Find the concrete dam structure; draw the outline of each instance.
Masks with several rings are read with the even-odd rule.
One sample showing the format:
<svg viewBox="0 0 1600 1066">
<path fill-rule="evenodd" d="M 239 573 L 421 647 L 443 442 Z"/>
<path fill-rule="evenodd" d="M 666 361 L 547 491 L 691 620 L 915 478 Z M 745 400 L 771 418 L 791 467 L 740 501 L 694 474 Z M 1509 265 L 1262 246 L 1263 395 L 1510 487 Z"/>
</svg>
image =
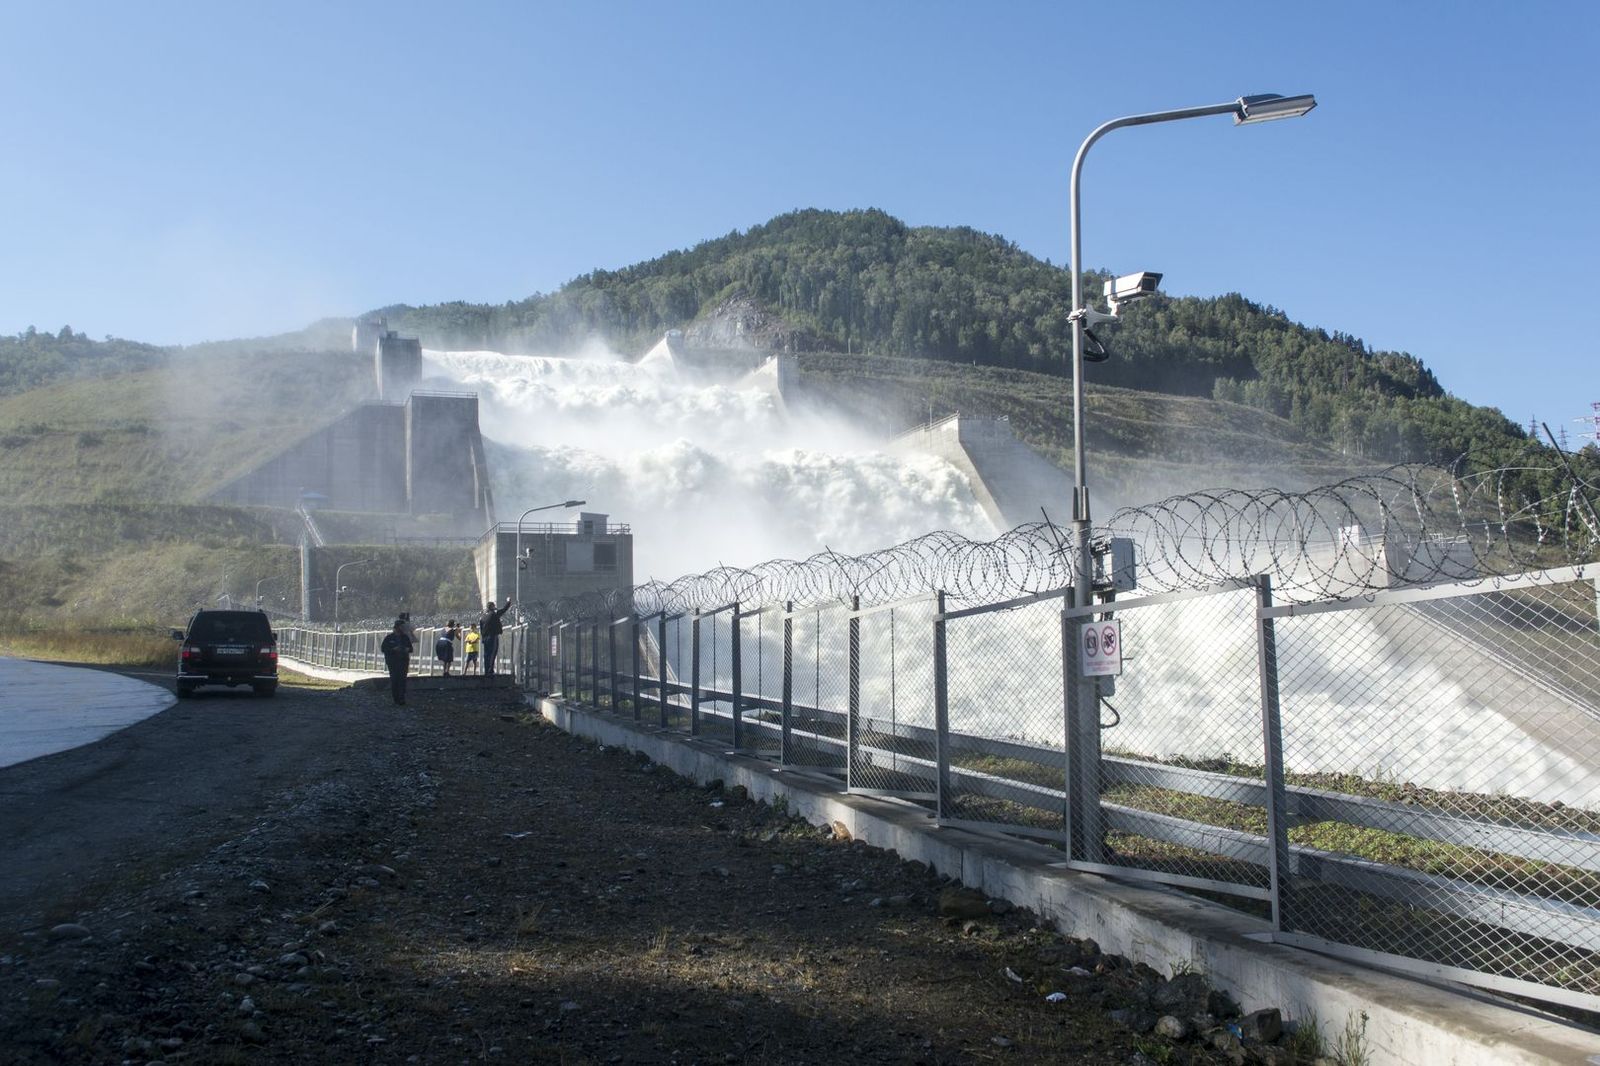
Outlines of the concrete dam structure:
<svg viewBox="0 0 1600 1066">
<path fill-rule="evenodd" d="M 1050 512 L 1053 519 L 1063 521 L 1072 501 L 1071 477 L 1013 435 L 1008 419 L 955 415 L 907 430 L 890 441 L 891 452 L 930 454 L 949 462 L 967 477 L 977 501 L 997 532 L 1042 519 L 1041 508 Z"/>
<path fill-rule="evenodd" d="M 446 518 L 447 533 L 475 536 L 494 522 L 493 500 L 475 393 L 417 391 L 422 354 L 417 340 L 398 337 L 380 321 L 358 323 L 352 338 L 355 349 L 373 351 L 376 401 L 362 404 L 289 446 L 211 494 L 212 501 L 293 509 L 308 497 L 325 510 Z"/>
</svg>

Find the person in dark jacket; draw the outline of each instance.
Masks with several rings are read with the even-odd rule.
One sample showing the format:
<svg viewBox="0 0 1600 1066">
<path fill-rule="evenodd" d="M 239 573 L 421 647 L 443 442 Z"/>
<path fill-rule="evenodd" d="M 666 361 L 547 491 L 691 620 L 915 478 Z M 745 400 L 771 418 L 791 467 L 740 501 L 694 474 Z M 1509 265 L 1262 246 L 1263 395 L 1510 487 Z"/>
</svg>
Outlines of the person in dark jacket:
<svg viewBox="0 0 1600 1066">
<path fill-rule="evenodd" d="M 460 637 L 460 630 L 455 619 L 451 619 L 444 631 L 440 633 L 435 642 L 435 654 L 442 666 L 442 675 L 446 677 L 450 676 L 450 668 L 454 658 L 455 641 Z"/>
<path fill-rule="evenodd" d="M 408 634 L 405 619 L 395 621 L 393 631 L 384 638 L 380 645 L 390 677 L 393 700 L 396 705 L 404 705 L 406 701 L 406 684 L 413 644 Z"/>
<path fill-rule="evenodd" d="M 483 651 L 484 677 L 495 677 L 495 662 L 500 636 L 503 631 L 501 619 L 513 602 L 508 598 L 503 606 L 497 609 L 493 600 L 488 601 L 477 627 L 482 639 Z"/>
</svg>

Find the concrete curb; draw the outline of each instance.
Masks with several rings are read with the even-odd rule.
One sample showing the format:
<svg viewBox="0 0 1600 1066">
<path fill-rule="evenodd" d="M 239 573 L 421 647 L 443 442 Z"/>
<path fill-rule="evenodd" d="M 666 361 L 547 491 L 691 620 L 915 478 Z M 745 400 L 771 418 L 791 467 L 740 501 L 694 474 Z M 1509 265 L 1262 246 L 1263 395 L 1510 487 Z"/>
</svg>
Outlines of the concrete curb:
<svg viewBox="0 0 1600 1066">
<path fill-rule="evenodd" d="M 1194 969 L 1231 994 L 1245 1010 L 1279 1006 L 1290 1020 L 1316 1016 L 1330 1044 L 1349 1018 L 1367 1015 L 1366 1046 L 1372 1066 L 1595 1066 L 1600 1063 L 1600 1034 L 1477 996 L 1449 991 L 1293 948 L 1250 939 L 1271 930 L 1268 924 L 1203 900 L 1052 867 L 1062 855 L 1047 847 L 935 825 L 925 811 L 908 803 L 846 794 L 838 783 L 724 750 L 723 746 L 611 717 L 572 703 L 528 697 L 546 719 L 569 733 L 637 752 L 693 781 L 744 785 L 752 797 L 769 803 L 782 798 L 790 811 L 816 824 L 843 822 L 854 838 L 925 864 L 987 894 L 1033 910 L 1068 935 L 1094 938 L 1104 949 L 1171 974 L 1176 966 Z"/>
<path fill-rule="evenodd" d="M 362 680 L 374 678 L 386 678 L 387 674 L 380 672 L 371 672 L 324 667 L 304 662 L 300 660 L 280 655 L 278 664 L 303 675 L 324 680 L 356 682 Z"/>
<path fill-rule="evenodd" d="M 440 675 L 412 673 L 407 680 L 411 689 L 421 691 L 437 691 L 471 689 L 514 688 L 517 683 L 510 674 L 497 674 L 492 679 L 476 675 L 465 678 L 453 674 L 448 679 Z M 288 656 L 280 656 L 278 664 L 302 675 L 327 680 L 355 683 L 368 680 L 387 682 L 387 672 L 373 672 L 325 667 L 308 663 Z"/>
</svg>

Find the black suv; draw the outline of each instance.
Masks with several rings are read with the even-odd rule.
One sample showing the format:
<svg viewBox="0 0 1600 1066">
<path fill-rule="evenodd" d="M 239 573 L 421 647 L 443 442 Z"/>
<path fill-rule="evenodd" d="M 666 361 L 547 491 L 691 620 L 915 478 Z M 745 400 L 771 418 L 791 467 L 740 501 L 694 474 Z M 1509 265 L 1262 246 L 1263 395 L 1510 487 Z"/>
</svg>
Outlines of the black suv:
<svg viewBox="0 0 1600 1066">
<path fill-rule="evenodd" d="M 254 610 L 202 610 L 195 612 L 186 631 L 171 629 L 171 637 L 182 642 L 176 680 L 177 695 L 181 698 L 189 697 L 200 685 L 250 685 L 259 696 L 272 696 L 278 685 L 276 637 L 265 614 Z"/>
</svg>

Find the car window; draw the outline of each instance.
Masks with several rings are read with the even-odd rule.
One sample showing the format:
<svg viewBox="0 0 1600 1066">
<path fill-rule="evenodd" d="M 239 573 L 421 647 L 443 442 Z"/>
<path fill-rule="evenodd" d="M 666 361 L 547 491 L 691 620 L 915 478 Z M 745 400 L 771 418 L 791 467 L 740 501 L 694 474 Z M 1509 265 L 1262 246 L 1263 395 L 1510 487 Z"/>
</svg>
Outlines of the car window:
<svg viewBox="0 0 1600 1066">
<path fill-rule="evenodd" d="M 192 621 L 189 636 L 190 640 L 220 643 L 239 643 L 270 642 L 272 638 L 270 626 L 265 616 L 256 612 L 233 611 L 200 612 Z"/>
</svg>

